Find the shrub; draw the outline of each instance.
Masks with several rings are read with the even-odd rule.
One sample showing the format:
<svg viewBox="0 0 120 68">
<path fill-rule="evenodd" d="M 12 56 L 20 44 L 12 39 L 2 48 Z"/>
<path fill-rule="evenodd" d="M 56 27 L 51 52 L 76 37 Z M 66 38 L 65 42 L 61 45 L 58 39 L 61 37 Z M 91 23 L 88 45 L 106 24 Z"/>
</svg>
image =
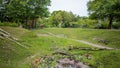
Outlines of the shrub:
<svg viewBox="0 0 120 68">
<path fill-rule="evenodd" d="M 80 19 L 78 20 L 78 24 L 79 24 L 81 28 L 94 28 L 94 24 L 98 23 L 95 21 L 97 20 L 87 19 Z"/>
<path fill-rule="evenodd" d="M 120 29 L 120 22 L 113 22 L 113 26 L 112 24 L 113 28 L 118 29 Z"/>
<path fill-rule="evenodd" d="M 104 23 L 98 23 L 94 25 L 94 28 L 97 29 L 107 29 L 108 24 L 103 22 Z"/>
<path fill-rule="evenodd" d="M 21 24 L 19 23 L 12 22 L 14 23 L 8 22 L 0 22 L 0 26 L 6 26 L 17 27 Z"/>
</svg>

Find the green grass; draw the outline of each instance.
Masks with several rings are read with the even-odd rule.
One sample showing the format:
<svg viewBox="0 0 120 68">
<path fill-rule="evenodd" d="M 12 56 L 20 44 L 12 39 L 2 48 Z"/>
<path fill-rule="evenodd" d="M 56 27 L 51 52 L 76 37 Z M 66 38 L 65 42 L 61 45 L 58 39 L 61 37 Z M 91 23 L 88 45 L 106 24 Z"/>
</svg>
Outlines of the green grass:
<svg viewBox="0 0 120 68">
<path fill-rule="evenodd" d="M 11 35 L 17 38 L 18 40 L 17 41 L 20 42 L 21 44 L 27 45 L 29 47 L 29 49 L 26 49 L 7 39 L 3 39 L 3 40 L 2 39 L 0 40 L 1 43 L 0 44 L 1 47 L 0 47 L 0 52 L 1 52 L 0 55 L 3 56 L 7 54 L 7 56 L 9 56 L 8 58 L 7 57 L 3 57 L 3 58 L 2 57 L 0 58 L 1 59 L 1 63 L 2 63 L 2 61 L 4 61 L 4 59 L 6 59 L 5 63 L 1 65 L 3 65 L 3 68 L 4 68 L 4 66 L 7 66 L 8 61 L 10 64 L 8 65 L 8 67 L 5 67 L 5 68 L 10 68 L 11 67 L 11 68 L 14 68 L 15 66 L 17 66 L 17 68 L 20 67 L 20 68 L 27 67 L 29 68 L 29 66 L 28 66 L 33 59 L 42 55 L 46 55 L 47 54 L 51 55 L 54 52 L 54 50 L 51 50 L 52 48 L 54 49 L 55 46 L 56 48 L 66 48 L 70 46 L 91 47 L 91 46 L 67 39 L 64 39 L 64 38 L 57 38 L 57 37 L 53 37 L 53 36 L 37 36 L 37 34 L 34 31 L 30 31 L 25 29 L 22 29 L 22 28 L 16 28 L 15 27 L 13 28 L 13 27 L 0 27 L 10 33 Z M 22 64 L 22 60 L 23 60 L 29 56 L 31 56 L 35 54 L 38 54 L 33 58 L 29 60 L 27 63 L 24 64 Z M 2 49 L 2 47 L 6 46 L 5 47 L 8 47 L 8 49 Z M 8 49 L 9 49 L 9 53 L 6 53 L 6 51 L 8 51 Z M 20 64 L 20 65 L 17 65 L 17 64 Z M 10 50 L 9 48 L 11 48 Z M 15 55 L 13 56 L 13 55 Z M 42 33 L 41 33 L 42 34 Z M 7 42 L 7 43 L 6 43 Z M 10 62 L 9 61 L 10 61 Z M 21 63 L 20 63 L 21 62 Z"/>
<path fill-rule="evenodd" d="M 3 26 L 0 26 L 0 28 L 1 28 L 6 31 L 10 33 L 13 37 L 20 38 L 24 33 L 29 32 L 27 29 L 20 28 L 14 27 L 10 28 L 12 27 Z"/>
<path fill-rule="evenodd" d="M 11 40 L 6 39 L 2 39 L 2 41 L 0 38 L 0 67 L 3 68 L 13 68 L 17 65 L 19 65 L 16 63 L 23 59 L 30 54 L 29 53 L 29 52 L 24 48 L 20 46 L 15 43 L 10 41 Z"/>
<path fill-rule="evenodd" d="M 3 38 L 2 40 L 0 37 L 0 67 L 3 68 L 16 68 L 14 67 L 19 66 L 19 61 L 23 60 L 24 59 L 30 55 L 28 54 L 31 54 L 27 49 L 19 45 L 12 41 L 7 39 L 8 38 Z M 21 35 L 29 30 L 27 30 L 18 28 L 4 27 L 0 27 L 1 28 L 9 32 L 10 34 L 18 39 L 20 39 L 17 37 L 23 36 Z"/>
<path fill-rule="evenodd" d="M 86 63 L 93 68 L 118 68 L 116 67 L 120 66 L 119 64 L 120 62 L 120 56 L 119 58 L 120 54 L 120 51 L 118 50 L 106 50 L 108 51 L 104 50 L 96 51 L 92 51 L 78 50 L 73 50 L 72 52 L 75 56 L 76 54 L 76 59 L 81 61 L 82 62 Z M 90 54 L 91 58 L 89 59 L 86 58 L 85 54 Z M 82 58 L 81 59 L 78 57 L 82 56 Z"/>
<path fill-rule="evenodd" d="M 66 37 L 80 40 L 84 40 L 94 43 L 99 44 L 105 46 L 116 48 L 120 48 L 120 37 L 119 39 L 120 35 L 120 30 L 105 30 L 99 29 L 101 30 L 97 29 L 87 29 L 73 28 L 46 28 L 48 29 L 38 30 L 38 32 L 46 33 L 43 31 L 47 31 L 57 35 L 64 35 Z M 108 42 L 107 43 L 106 45 L 104 42 L 98 42 L 101 40 Z"/>
<path fill-rule="evenodd" d="M 5 38 L 4 39 L 0 39 L 0 67 L 3 68 L 30 68 L 30 64 L 34 59 L 39 57 L 42 56 L 48 55 L 51 56 L 55 56 L 51 54 L 56 50 L 66 51 L 68 52 L 74 56 L 76 60 L 81 60 L 77 57 L 79 56 L 83 56 L 82 60 L 80 61 L 87 63 L 93 68 L 117 68 L 115 67 L 119 66 L 120 58 L 120 51 L 118 50 L 110 50 L 112 51 L 106 50 L 97 51 L 85 50 L 76 50 L 68 51 L 69 46 L 75 46 L 84 47 L 95 48 L 93 47 L 79 42 L 69 39 L 67 39 L 69 38 L 80 39 L 81 39 L 96 43 L 97 42 L 91 41 L 90 40 L 91 38 L 95 36 L 100 38 L 104 37 L 109 39 L 110 40 L 114 42 L 116 37 L 117 39 L 115 40 L 119 40 L 118 36 L 119 32 L 120 31 L 99 30 L 101 31 L 97 30 L 79 29 L 73 29 L 69 28 L 65 29 L 56 29 L 58 28 L 52 29 L 28 30 L 20 28 L 6 27 L 0 27 L 1 28 L 5 30 L 10 33 L 10 34 L 18 39 L 19 40 L 16 40 L 22 44 L 26 45 L 29 49 L 27 49 L 18 45 L 15 43 Z M 69 37 L 67 38 L 62 38 L 52 36 L 45 32 L 46 31 L 51 32 L 57 35 L 63 36 L 64 37 Z M 92 57 L 91 59 L 86 59 L 86 57 L 84 55 L 88 53 L 90 53 Z M 57 55 L 53 63 L 54 66 L 56 61 L 60 55 Z M 32 56 L 35 55 L 33 58 L 25 59 L 28 57 Z M 109 43 L 109 46 L 113 47 L 111 43 Z M 107 38 L 110 36 L 112 36 L 112 39 Z M 97 62 L 96 64 L 97 60 L 99 64 L 96 66 Z M 111 33 L 111 35 L 107 35 L 110 33 Z M 105 34 L 103 33 L 106 32 Z M 108 36 L 103 36 L 106 35 Z M 101 35 L 102 34 L 104 35 Z"/>
</svg>

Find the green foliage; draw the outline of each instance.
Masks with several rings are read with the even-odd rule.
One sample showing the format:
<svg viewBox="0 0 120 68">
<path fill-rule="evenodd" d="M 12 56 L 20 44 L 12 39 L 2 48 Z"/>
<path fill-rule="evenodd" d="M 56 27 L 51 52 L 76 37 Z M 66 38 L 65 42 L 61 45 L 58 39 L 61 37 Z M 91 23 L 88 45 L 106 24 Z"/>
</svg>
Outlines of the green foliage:
<svg viewBox="0 0 120 68">
<path fill-rule="evenodd" d="M 93 14 L 93 17 L 100 18 L 110 17 L 108 16 L 112 14 L 114 16 L 115 15 L 119 15 L 119 11 L 120 9 L 118 8 L 120 5 L 117 4 L 120 4 L 120 1 L 118 0 L 92 0 L 88 2 L 88 11 L 89 11 L 92 16 Z"/>
<path fill-rule="evenodd" d="M 14 21 L 18 22 L 18 21 L 22 22 L 26 20 L 27 21 L 28 20 L 35 19 L 39 17 L 44 17 L 48 16 L 49 12 L 48 11 L 48 7 L 46 7 L 50 5 L 50 0 L 9 0 L 9 2 L 6 1 L 6 3 L 4 3 L 5 0 L 1 0 L 4 1 L 1 3 L 0 4 L 0 5 L 4 5 L 2 6 L 0 6 L 0 15 L 1 13 L 0 17 L 0 21 L 3 21 L 1 22 L 6 21 L 13 22 Z"/>
<path fill-rule="evenodd" d="M 17 27 L 21 24 L 19 23 L 18 23 L 12 22 L 14 23 L 8 22 L 0 22 L 0 26 L 8 26 L 13 27 Z"/>
<path fill-rule="evenodd" d="M 72 12 L 63 11 L 59 10 L 60 11 L 54 11 L 51 15 L 49 19 L 50 23 L 55 27 L 70 27 L 70 21 L 71 23 L 74 19 L 74 15 L 75 16 Z"/>
<path fill-rule="evenodd" d="M 87 19 L 82 18 L 78 20 L 78 25 L 79 23 L 80 27 L 85 28 L 94 28 L 95 23 L 96 25 L 96 20 L 94 20 L 86 18 Z"/>
<path fill-rule="evenodd" d="M 52 24 L 50 22 L 48 18 L 38 18 L 36 22 L 36 27 L 38 28 L 51 27 L 52 27 Z"/>
<path fill-rule="evenodd" d="M 94 24 L 94 28 L 97 29 L 107 29 L 108 27 L 108 21 L 106 21 L 98 20 L 98 23 Z"/>
<path fill-rule="evenodd" d="M 119 9 L 120 5 L 120 0 L 90 0 L 88 3 L 88 10 L 90 14 L 91 19 L 92 18 L 105 19 L 109 19 L 109 23 L 108 28 L 112 28 L 112 22 L 116 20 L 116 19 L 119 20 L 120 12 L 120 7 Z"/>
<path fill-rule="evenodd" d="M 120 22 L 113 22 L 113 28 L 118 29 L 120 29 Z"/>
</svg>

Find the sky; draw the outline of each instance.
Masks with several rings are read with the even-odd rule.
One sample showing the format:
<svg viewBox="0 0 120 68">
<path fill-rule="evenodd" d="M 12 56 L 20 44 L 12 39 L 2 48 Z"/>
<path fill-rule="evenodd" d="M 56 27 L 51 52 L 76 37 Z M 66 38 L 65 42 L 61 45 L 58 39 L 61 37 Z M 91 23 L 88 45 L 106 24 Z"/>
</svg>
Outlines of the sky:
<svg viewBox="0 0 120 68">
<path fill-rule="evenodd" d="M 51 0 L 51 7 L 50 5 L 49 9 L 52 14 L 53 11 L 60 10 L 70 11 L 77 15 L 84 16 L 88 16 L 87 6 L 87 2 L 90 0 Z"/>
</svg>

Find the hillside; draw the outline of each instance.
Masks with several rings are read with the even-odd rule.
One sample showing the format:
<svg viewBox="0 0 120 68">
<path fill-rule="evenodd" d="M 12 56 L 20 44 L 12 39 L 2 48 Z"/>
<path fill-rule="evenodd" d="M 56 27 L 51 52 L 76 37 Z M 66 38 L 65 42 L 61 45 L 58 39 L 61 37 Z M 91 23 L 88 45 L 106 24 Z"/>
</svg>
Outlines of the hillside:
<svg viewBox="0 0 120 68">
<path fill-rule="evenodd" d="M 85 29 L 75 28 L 77 29 L 73 28 L 46 28 L 48 29 L 44 29 L 40 31 L 41 33 L 41 31 L 45 33 L 48 32 L 52 33 L 58 36 L 63 36 L 69 38 L 81 40 L 83 40 L 97 44 L 99 44 L 105 46 L 116 48 L 120 48 L 120 37 L 119 39 L 120 35 L 120 30 L 114 30 L 100 29 Z M 39 33 L 39 30 L 38 31 Z"/>
<path fill-rule="evenodd" d="M 80 29 L 70 29 L 72 28 L 64 29 L 57 29 L 59 28 L 51 29 L 45 29 L 33 30 L 29 30 L 21 28 L 7 27 L 0 27 L 1 29 L 5 31 L 5 32 L 1 32 L 3 33 L 7 32 L 10 35 L 7 37 L 0 34 L 0 67 L 3 68 L 32 68 L 36 66 L 40 68 L 47 68 L 45 67 L 49 65 L 47 64 L 48 62 L 50 66 L 53 67 L 56 65 L 56 61 L 60 59 L 61 58 L 73 57 L 76 60 L 78 60 L 93 68 L 106 68 L 106 66 L 110 68 L 115 68 L 120 65 L 119 64 L 120 60 L 119 55 L 120 57 L 120 51 L 118 50 L 110 50 L 99 48 L 97 48 L 93 46 L 79 42 L 80 41 L 77 41 L 82 39 L 93 43 L 97 43 L 89 40 L 94 36 L 95 35 L 97 35 L 97 37 L 102 38 L 103 35 L 101 35 L 104 32 L 106 32 L 105 35 L 104 37 L 109 39 L 109 35 L 108 35 L 110 32 L 114 34 L 112 34 L 112 38 L 111 40 L 117 41 L 119 40 L 118 35 L 119 37 L 119 31 L 116 31 L 116 33 L 112 31 L 99 30 L 103 32 L 99 32 L 100 34 L 97 33 L 96 30 Z M 42 59 L 39 64 L 33 64 L 33 60 L 34 61 L 39 58 L 43 58 Z M 91 55 L 91 58 L 89 59 L 84 55 L 89 54 Z M 86 37 L 85 36 L 89 38 L 88 40 L 82 38 Z M 119 43 L 118 41 L 117 45 Z M 109 46 L 107 45 L 106 45 L 104 46 Z M 93 31 L 92 33 L 90 32 Z M 118 38 L 116 39 L 113 38 Z M 91 35 L 92 37 L 90 37 Z M 107 32 L 108 31 L 108 34 Z M 76 39 L 78 40 L 75 40 Z M 83 58 L 80 58 L 81 57 Z M 50 60 L 51 59 L 53 60 Z M 96 65 L 97 64 L 99 65 Z"/>
<path fill-rule="evenodd" d="M 7 27 L 0 27 L 5 30 L 7 30 L 5 31 L 4 32 L 0 31 L 0 67 L 3 68 L 14 68 L 15 66 L 19 66 L 18 63 L 21 59 L 23 59 L 29 55 L 29 54 L 28 50 L 24 47 L 21 45 L 24 45 L 16 41 L 19 39 L 17 38 L 19 35 L 19 38 L 21 34 L 20 33 L 16 33 L 19 31 L 23 33 L 27 32 L 27 30 L 15 28 Z M 16 38 L 14 37 L 13 39 L 13 36 L 16 36 Z M 7 31 L 9 31 L 7 32 L 6 31 Z M 23 31 L 25 32 L 22 32 Z"/>
</svg>

